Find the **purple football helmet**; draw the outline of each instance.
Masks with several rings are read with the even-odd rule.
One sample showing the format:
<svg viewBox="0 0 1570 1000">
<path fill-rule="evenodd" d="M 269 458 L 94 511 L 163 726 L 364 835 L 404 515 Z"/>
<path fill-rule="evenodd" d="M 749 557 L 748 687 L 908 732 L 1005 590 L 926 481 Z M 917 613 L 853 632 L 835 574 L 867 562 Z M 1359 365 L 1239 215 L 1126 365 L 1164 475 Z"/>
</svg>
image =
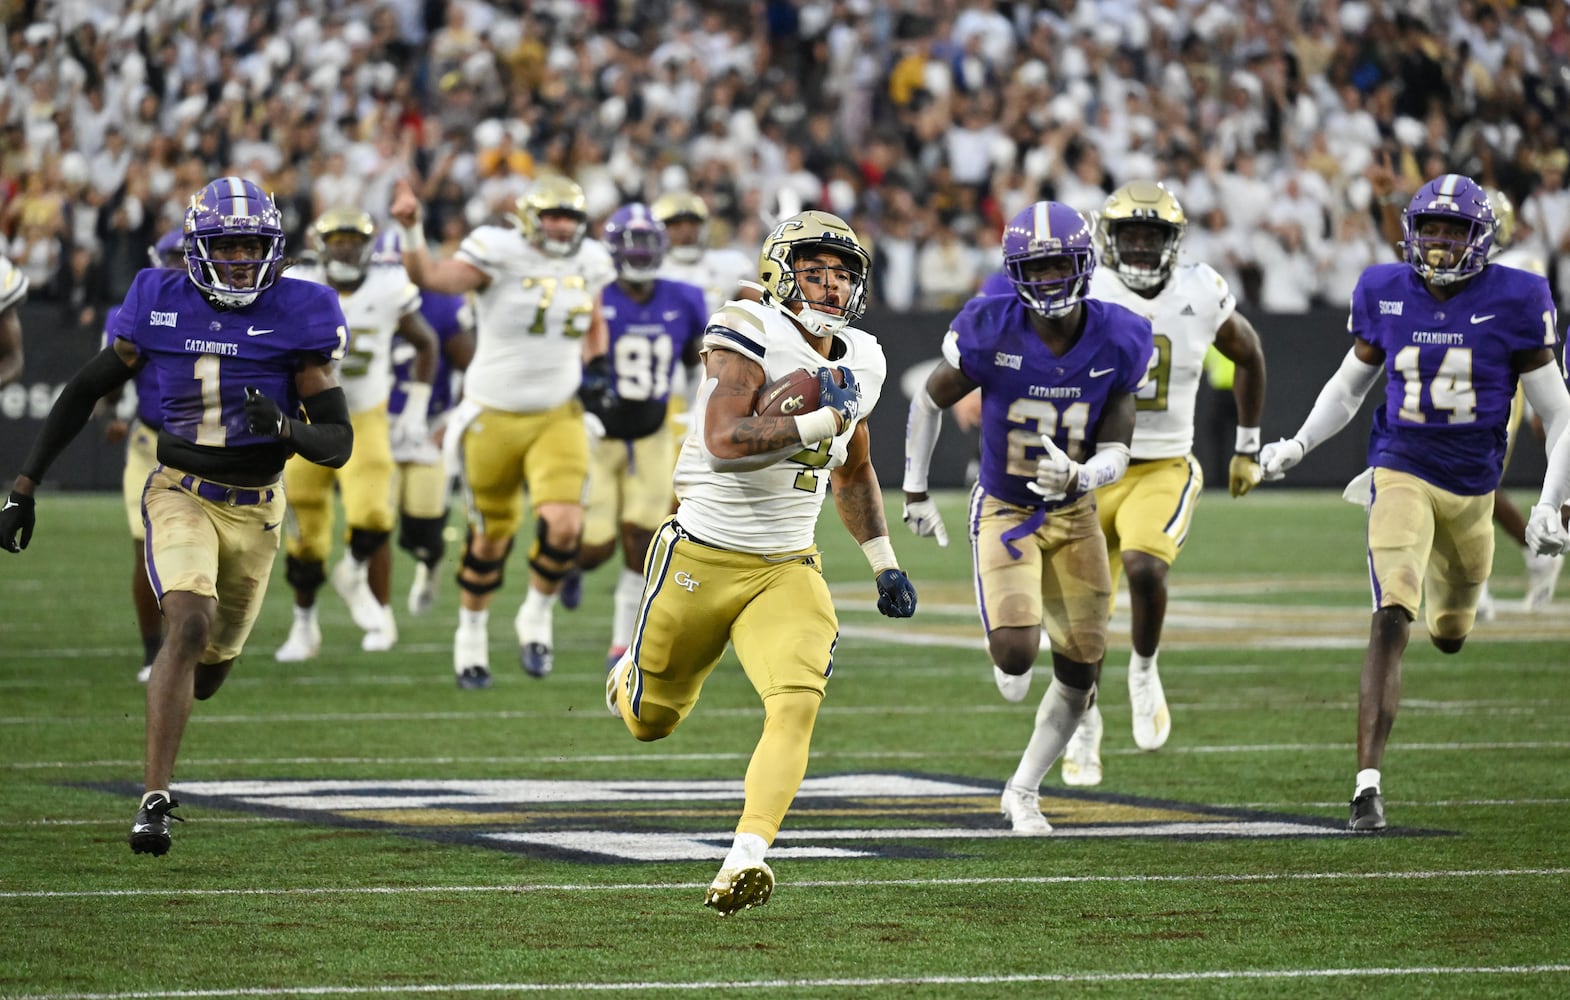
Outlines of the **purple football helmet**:
<svg viewBox="0 0 1570 1000">
<path fill-rule="evenodd" d="M 1017 295 L 1029 309 L 1045 317 L 1063 317 L 1086 298 L 1090 278 L 1096 265 L 1091 226 L 1081 214 L 1067 205 L 1057 202 L 1042 201 L 1024 209 L 1011 220 L 1004 231 L 1002 242 L 1004 269 Z M 1061 261 L 1054 273 L 1038 276 L 1041 265 L 1048 261 Z"/>
<path fill-rule="evenodd" d="M 648 206 L 638 201 L 619 207 L 603 225 L 602 241 L 609 250 L 616 264 L 621 277 L 632 282 L 645 282 L 653 280 L 669 248 L 669 240 L 665 225 L 652 215 Z"/>
<path fill-rule="evenodd" d="M 1441 286 L 1470 278 L 1480 272 L 1486 263 L 1495 238 L 1496 220 L 1485 190 L 1471 179 L 1460 174 L 1446 174 L 1423 185 L 1414 196 L 1402 216 L 1403 252 L 1406 260 L 1425 281 Z M 1425 219 L 1442 219 L 1465 225 L 1467 235 L 1460 239 L 1419 234 Z"/>
<path fill-rule="evenodd" d="M 148 251 L 151 267 L 186 267 L 184 233 L 179 228 L 164 233 Z"/>
<path fill-rule="evenodd" d="M 285 242 L 280 213 L 271 197 L 257 185 L 236 175 L 216 179 L 193 196 L 186 213 L 184 231 L 188 275 L 191 281 L 215 304 L 233 309 L 248 305 L 277 280 Z M 239 237 L 258 241 L 258 251 L 241 259 L 214 254 Z"/>
</svg>

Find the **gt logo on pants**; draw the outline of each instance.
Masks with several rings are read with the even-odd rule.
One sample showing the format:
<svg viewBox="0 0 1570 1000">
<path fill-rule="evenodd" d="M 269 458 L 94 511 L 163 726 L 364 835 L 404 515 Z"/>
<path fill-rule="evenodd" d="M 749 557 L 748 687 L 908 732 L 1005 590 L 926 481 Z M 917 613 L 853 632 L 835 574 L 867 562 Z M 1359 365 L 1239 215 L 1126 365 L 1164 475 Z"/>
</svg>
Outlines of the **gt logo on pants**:
<svg viewBox="0 0 1570 1000">
<path fill-rule="evenodd" d="M 679 570 L 673 575 L 673 580 L 675 584 L 685 589 L 688 593 L 692 593 L 701 583 L 693 578 L 684 570 Z"/>
</svg>

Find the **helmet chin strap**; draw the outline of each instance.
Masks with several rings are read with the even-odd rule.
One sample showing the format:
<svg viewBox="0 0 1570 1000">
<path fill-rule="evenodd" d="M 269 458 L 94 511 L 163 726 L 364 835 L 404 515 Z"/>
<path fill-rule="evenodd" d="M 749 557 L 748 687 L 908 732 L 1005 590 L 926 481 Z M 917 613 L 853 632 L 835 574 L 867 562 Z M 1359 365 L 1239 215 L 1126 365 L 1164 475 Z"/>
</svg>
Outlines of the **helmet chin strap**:
<svg viewBox="0 0 1570 1000">
<path fill-rule="evenodd" d="M 803 301 L 800 313 L 792 312 L 785 304 L 771 298 L 770 301 L 777 309 L 794 320 L 810 334 L 821 339 L 827 339 L 832 337 L 848 324 L 845 316 L 831 316 L 815 309 Z"/>
</svg>

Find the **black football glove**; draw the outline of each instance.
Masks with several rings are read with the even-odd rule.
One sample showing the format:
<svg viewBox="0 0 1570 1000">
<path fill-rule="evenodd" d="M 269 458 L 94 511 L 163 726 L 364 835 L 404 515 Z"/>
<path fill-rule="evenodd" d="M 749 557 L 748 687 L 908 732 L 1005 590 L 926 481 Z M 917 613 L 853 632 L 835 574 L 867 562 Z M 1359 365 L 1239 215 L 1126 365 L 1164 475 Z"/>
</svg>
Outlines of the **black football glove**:
<svg viewBox="0 0 1570 1000">
<path fill-rule="evenodd" d="M 877 606 L 880 613 L 890 618 L 908 618 L 913 616 L 916 608 L 917 600 L 916 590 L 904 572 L 898 569 L 887 569 L 877 575 L 876 580 L 879 597 Z"/>
<path fill-rule="evenodd" d="M 586 411 L 602 418 L 616 406 L 617 398 L 614 387 L 614 379 L 608 355 L 599 355 L 584 365 L 578 396 Z"/>
<path fill-rule="evenodd" d="M 9 495 L 0 511 L 0 548 L 13 553 L 19 552 L 28 546 L 35 526 L 35 497 L 18 493 L 13 491 Z"/>
<path fill-rule="evenodd" d="M 284 427 L 286 418 L 279 406 L 272 400 L 253 387 L 247 386 L 244 412 L 249 432 L 255 435 L 279 438 L 284 437 Z"/>
<path fill-rule="evenodd" d="M 817 373 L 820 387 L 820 406 L 833 408 L 839 411 L 842 418 L 842 428 L 852 426 L 858 418 L 859 402 L 856 380 L 848 367 L 840 366 L 838 370 L 842 373 L 845 382 L 843 386 L 837 384 L 833 378 L 832 369 L 820 368 Z"/>
</svg>

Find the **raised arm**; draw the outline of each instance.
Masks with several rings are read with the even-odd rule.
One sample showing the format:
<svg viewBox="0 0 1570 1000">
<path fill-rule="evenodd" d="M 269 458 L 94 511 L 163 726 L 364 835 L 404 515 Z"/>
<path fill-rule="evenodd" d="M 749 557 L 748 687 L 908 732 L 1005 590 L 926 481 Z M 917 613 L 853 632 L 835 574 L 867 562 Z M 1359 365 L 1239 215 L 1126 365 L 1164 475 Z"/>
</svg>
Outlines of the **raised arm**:
<svg viewBox="0 0 1570 1000">
<path fill-rule="evenodd" d="M 486 273 L 468 262 L 450 258 L 437 261 L 431 257 L 426 242 L 418 199 L 406 180 L 400 179 L 396 185 L 390 214 L 402 232 L 402 262 L 411 281 L 420 288 L 444 294 L 461 294 L 488 286 L 490 279 Z"/>
</svg>

